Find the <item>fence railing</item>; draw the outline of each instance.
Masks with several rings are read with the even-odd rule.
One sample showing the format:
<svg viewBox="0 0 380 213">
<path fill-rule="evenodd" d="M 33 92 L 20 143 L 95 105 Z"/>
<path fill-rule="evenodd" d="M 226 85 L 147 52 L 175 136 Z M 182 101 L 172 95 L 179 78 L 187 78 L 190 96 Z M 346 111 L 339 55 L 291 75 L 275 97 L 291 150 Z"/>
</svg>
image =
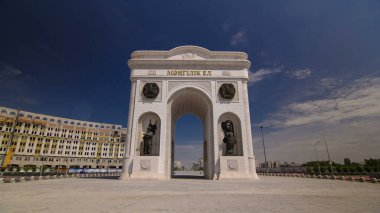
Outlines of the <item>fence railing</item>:
<svg viewBox="0 0 380 213">
<path fill-rule="evenodd" d="M 368 176 L 344 176 L 324 175 L 314 175 L 299 173 L 257 173 L 258 175 L 263 176 L 269 176 L 288 177 L 304 178 L 319 179 L 335 180 L 350 181 L 355 182 L 372 183 L 379 183 L 380 181 L 376 178 L 371 178 Z"/>
</svg>

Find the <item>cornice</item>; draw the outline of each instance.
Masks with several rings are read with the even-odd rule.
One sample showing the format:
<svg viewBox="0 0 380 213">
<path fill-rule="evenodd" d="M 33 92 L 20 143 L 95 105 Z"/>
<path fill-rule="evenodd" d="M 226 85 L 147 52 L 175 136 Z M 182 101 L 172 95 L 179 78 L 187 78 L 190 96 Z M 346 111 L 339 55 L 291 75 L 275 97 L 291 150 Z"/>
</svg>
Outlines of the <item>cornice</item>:
<svg viewBox="0 0 380 213">
<path fill-rule="evenodd" d="M 149 59 L 147 58 L 154 59 L 166 59 L 179 54 L 188 53 L 193 53 L 201 56 L 207 59 L 230 59 L 241 60 L 245 60 L 249 59 L 247 54 L 243 52 L 225 51 L 211 51 L 205 48 L 197 46 L 187 45 L 185 46 L 179 46 L 167 51 L 147 50 L 141 50 L 135 51 L 131 54 L 131 58 L 134 59 L 139 59 L 137 58 L 144 59 L 142 58 Z"/>
<path fill-rule="evenodd" d="M 132 59 L 128 61 L 129 69 L 183 69 L 206 70 L 211 70 L 215 69 L 228 70 L 237 70 L 248 69 L 251 65 L 250 61 L 246 60 L 171 60 L 149 59 Z"/>
</svg>

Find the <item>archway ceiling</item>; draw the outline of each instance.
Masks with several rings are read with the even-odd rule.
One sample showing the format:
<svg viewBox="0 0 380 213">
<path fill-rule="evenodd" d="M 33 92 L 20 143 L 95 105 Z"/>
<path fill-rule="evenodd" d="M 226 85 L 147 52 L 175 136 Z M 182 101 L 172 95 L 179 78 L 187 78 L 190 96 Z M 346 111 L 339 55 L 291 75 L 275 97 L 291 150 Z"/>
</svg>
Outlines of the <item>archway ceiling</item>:
<svg viewBox="0 0 380 213">
<path fill-rule="evenodd" d="M 209 104 L 208 102 L 202 93 L 194 89 L 183 89 L 183 90 L 179 92 L 176 94 L 172 103 L 172 115 L 174 119 L 175 120 L 186 114 L 193 114 L 199 117 L 203 122 L 207 119 L 206 118 L 209 108 Z"/>
</svg>

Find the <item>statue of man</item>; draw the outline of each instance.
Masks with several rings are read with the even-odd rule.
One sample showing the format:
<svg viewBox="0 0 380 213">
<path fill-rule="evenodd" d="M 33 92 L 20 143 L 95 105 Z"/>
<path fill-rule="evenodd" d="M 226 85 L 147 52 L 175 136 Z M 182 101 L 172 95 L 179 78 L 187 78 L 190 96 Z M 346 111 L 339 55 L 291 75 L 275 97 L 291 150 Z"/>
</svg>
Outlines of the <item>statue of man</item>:
<svg viewBox="0 0 380 213">
<path fill-rule="evenodd" d="M 235 139 L 233 135 L 233 134 L 234 133 L 228 132 L 226 137 L 223 140 L 224 143 L 226 143 L 226 155 L 234 155 L 234 146 L 236 143 Z"/>
<path fill-rule="evenodd" d="M 234 155 L 234 146 L 236 143 L 234 132 L 233 123 L 231 120 L 229 120 L 222 122 L 221 125 L 225 136 L 223 140 L 224 143 L 226 143 L 226 155 Z"/>
<path fill-rule="evenodd" d="M 152 139 L 155 134 L 155 132 L 157 129 L 157 120 L 154 125 L 151 123 L 151 119 L 148 127 L 147 130 L 147 132 L 143 134 L 143 141 L 144 145 L 143 150 L 144 155 L 148 155 L 152 154 Z"/>
</svg>

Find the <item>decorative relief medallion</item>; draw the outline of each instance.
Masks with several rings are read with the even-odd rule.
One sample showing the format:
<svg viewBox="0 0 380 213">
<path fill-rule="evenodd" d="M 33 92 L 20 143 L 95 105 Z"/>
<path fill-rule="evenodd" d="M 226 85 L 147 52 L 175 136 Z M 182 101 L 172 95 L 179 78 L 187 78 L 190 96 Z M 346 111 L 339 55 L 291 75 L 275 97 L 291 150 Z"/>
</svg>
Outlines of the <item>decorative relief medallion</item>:
<svg viewBox="0 0 380 213">
<path fill-rule="evenodd" d="M 235 89 L 234 85 L 230 83 L 224 83 L 220 86 L 219 91 L 219 93 L 222 98 L 225 99 L 233 99 L 233 98 L 235 95 L 236 90 Z"/>
<path fill-rule="evenodd" d="M 195 59 L 197 55 L 193 53 L 186 53 L 181 55 L 182 59 L 186 60 L 186 59 L 190 60 L 188 59 Z"/>
<path fill-rule="evenodd" d="M 238 171 L 238 161 L 236 160 L 227 160 L 228 171 Z"/>
<path fill-rule="evenodd" d="M 140 163 L 140 167 L 141 171 L 150 171 L 151 169 L 151 161 L 149 160 L 141 160 Z"/>
<path fill-rule="evenodd" d="M 158 85 L 155 83 L 146 83 L 143 88 L 143 95 L 147 98 L 152 99 L 157 97 L 159 93 L 160 90 Z"/>
</svg>

